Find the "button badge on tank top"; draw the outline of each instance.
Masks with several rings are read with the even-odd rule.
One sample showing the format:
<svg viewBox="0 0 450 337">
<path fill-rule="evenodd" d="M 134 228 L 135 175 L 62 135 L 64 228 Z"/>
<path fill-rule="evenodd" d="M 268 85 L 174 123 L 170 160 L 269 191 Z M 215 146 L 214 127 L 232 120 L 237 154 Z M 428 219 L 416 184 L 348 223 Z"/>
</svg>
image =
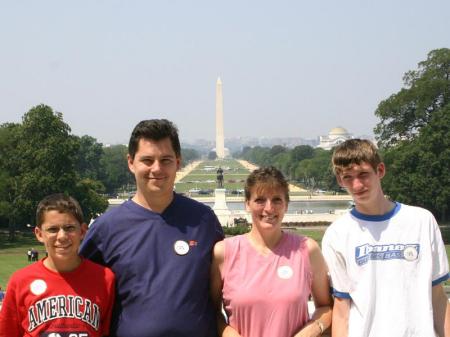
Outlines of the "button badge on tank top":
<svg viewBox="0 0 450 337">
<path fill-rule="evenodd" d="M 293 275 L 293 271 L 291 267 L 286 265 L 284 266 L 280 266 L 277 270 L 277 274 L 279 278 L 284 279 L 290 279 Z"/>
<path fill-rule="evenodd" d="M 412 246 L 405 247 L 403 254 L 404 258 L 408 261 L 412 261 L 416 260 L 418 256 L 418 252 L 416 248 Z"/>
<path fill-rule="evenodd" d="M 177 240 L 174 244 L 174 250 L 176 253 L 177 254 L 182 256 L 187 254 L 189 251 L 189 244 L 185 241 L 181 240 Z"/>
</svg>

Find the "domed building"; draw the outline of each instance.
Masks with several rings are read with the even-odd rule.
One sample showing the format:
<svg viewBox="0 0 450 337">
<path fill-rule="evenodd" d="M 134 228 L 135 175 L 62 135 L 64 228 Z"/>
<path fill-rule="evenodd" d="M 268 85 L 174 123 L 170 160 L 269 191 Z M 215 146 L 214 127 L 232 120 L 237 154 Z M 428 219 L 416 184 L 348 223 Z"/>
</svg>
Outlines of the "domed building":
<svg viewBox="0 0 450 337">
<path fill-rule="evenodd" d="M 345 128 L 341 127 L 336 127 L 332 129 L 331 129 L 328 135 L 329 136 L 320 136 L 319 138 L 320 144 L 316 147 L 322 148 L 326 150 L 330 150 L 334 147 L 340 144 L 346 140 L 353 138 L 352 136 Z"/>
</svg>

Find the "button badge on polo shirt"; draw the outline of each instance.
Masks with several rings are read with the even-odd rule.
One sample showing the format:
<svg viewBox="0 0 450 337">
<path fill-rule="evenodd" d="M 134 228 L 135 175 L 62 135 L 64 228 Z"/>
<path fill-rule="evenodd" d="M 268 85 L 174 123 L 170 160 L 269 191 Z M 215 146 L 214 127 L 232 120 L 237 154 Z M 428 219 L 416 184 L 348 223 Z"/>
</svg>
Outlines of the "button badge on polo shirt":
<svg viewBox="0 0 450 337">
<path fill-rule="evenodd" d="M 174 249 L 175 253 L 181 256 L 186 255 L 189 251 L 190 248 L 188 243 L 186 241 L 182 240 L 177 240 L 174 244 Z"/>
<path fill-rule="evenodd" d="M 290 279 L 293 275 L 293 271 L 291 267 L 287 265 L 283 266 L 280 266 L 277 270 L 277 274 L 279 278 L 284 279 Z"/>
</svg>

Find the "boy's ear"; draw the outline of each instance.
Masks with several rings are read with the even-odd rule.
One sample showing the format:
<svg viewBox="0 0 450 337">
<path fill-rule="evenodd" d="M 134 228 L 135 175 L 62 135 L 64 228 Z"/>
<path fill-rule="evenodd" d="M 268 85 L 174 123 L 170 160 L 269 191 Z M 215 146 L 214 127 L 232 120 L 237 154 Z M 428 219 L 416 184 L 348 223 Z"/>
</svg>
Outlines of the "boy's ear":
<svg viewBox="0 0 450 337">
<path fill-rule="evenodd" d="M 376 171 L 379 178 L 380 179 L 381 179 L 385 176 L 386 170 L 385 164 L 382 162 L 378 164 L 377 169 Z"/>
<path fill-rule="evenodd" d="M 82 223 L 80 226 L 81 230 L 81 240 L 84 239 L 85 236 L 88 229 L 88 227 L 86 223 Z"/>
<path fill-rule="evenodd" d="M 44 239 L 42 233 L 42 229 L 40 227 L 36 226 L 34 230 L 35 235 L 36 237 L 39 242 L 44 243 Z"/>
</svg>

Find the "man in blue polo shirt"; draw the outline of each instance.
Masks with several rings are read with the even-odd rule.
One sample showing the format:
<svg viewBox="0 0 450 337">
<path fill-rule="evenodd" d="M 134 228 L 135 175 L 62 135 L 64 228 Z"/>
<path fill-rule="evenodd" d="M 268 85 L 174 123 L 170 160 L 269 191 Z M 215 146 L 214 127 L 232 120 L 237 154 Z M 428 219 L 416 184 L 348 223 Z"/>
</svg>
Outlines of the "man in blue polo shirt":
<svg viewBox="0 0 450 337">
<path fill-rule="evenodd" d="M 103 265 L 110 267 L 116 275 L 117 291 L 110 336 L 143 337 L 158 336 L 185 337 L 211 337 L 217 335 L 215 315 L 209 296 L 209 274 L 212 248 L 215 242 L 223 239 L 223 232 L 215 214 L 209 207 L 173 192 L 174 183 L 177 171 L 180 167 L 181 153 L 177 129 L 169 120 L 143 120 L 133 129 L 129 144 L 128 165 L 136 180 L 137 191 L 134 197 L 98 218 L 91 227 L 80 249 L 81 255 Z"/>
</svg>

